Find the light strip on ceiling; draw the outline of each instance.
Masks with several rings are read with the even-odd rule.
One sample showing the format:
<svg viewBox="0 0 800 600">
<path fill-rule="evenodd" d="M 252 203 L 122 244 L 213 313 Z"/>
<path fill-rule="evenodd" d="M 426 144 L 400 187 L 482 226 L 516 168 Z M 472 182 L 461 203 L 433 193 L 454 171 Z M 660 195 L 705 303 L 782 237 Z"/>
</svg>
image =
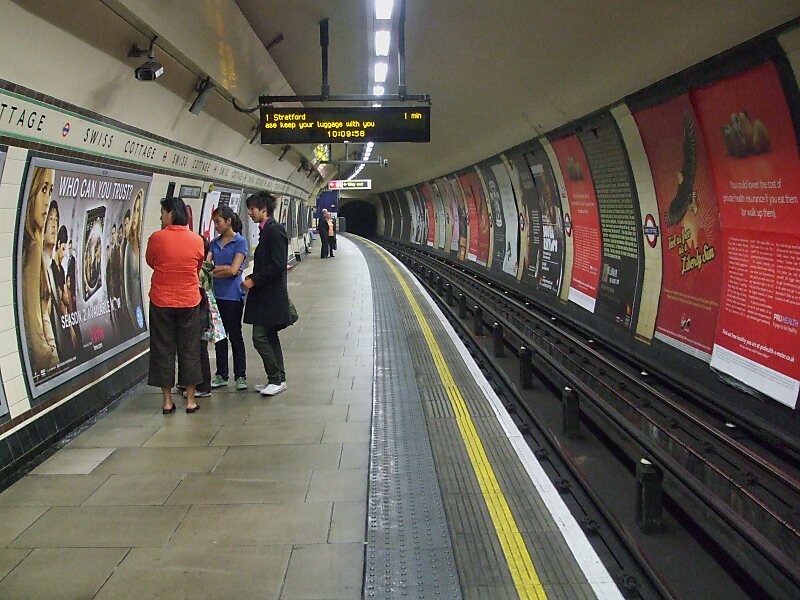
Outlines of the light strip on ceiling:
<svg viewBox="0 0 800 600">
<path fill-rule="evenodd" d="M 375 0 L 375 18 L 380 20 L 384 20 L 391 19 L 392 15 L 393 5 L 393 0 Z"/>
<path fill-rule="evenodd" d="M 388 71 L 388 63 L 384 62 L 377 62 L 374 66 L 374 79 L 375 83 L 385 83 Z"/>
<path fill-rule="evenodd" d="M 388 56 L 390 45 L 391 33 L 387 30 L 380 30 L 375 32 L 375 52 L 376 56 Z"/>
</svg>

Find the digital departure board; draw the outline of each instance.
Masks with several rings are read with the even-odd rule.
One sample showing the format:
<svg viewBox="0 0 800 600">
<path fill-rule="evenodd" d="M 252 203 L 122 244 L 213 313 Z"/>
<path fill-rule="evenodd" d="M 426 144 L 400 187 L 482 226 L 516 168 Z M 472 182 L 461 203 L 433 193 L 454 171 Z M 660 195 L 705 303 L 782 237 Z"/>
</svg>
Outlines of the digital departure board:
<svg viewBox="0 0 800 600">
<path fill-rule="evenodd" d="M 363 107 L 261 108 L 261 144 L 312 144 L 346 142 L 411 142 L 424 143 L 430 141 L 430 106 L 417 106 L 413 107 Z"/>
</svg>

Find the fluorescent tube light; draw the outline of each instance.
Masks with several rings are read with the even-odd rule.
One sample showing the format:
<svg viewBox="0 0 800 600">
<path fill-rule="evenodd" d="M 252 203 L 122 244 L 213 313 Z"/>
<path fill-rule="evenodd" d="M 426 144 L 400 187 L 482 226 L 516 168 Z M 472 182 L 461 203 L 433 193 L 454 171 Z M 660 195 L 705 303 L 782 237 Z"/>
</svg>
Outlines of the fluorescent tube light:
<svg viewBox="0 0 800 600">
<path fill-rule="evenodd" d="M 375 0 L 375 18 L 377 19 L 384 20 L 391 19 L 392 15 L 393 5 L 393 0 Z"/>
<path fill-rule="evenodd" d="M 375 85 L 373 88 L 373 95 L 378 96 L 383 95 L 385 91 L 384 87 L 380 85 Z"/>
<path fill-rule="evenodd" d="M 391 33 L 387 30 L 380 30 L 375 32 L 375 52 L 377 56 L 388 56 L 390 45 L 390 39 Z"/>
<path fill-rule="evenodd" d="M 388 63 L 384 62 L 377 62 L 374 66 L 374 81 L 377 83 L 381 83 L 385 82 L 387 76 L 388 70 Z"/>
</svg>

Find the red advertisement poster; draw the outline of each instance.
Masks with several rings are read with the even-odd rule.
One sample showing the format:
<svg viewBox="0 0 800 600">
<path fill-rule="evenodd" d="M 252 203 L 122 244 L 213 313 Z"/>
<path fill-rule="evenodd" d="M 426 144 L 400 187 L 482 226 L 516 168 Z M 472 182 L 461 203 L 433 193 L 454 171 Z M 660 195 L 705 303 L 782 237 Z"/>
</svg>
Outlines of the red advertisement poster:
<svg viewBox="0 0 800 600">
<path fill-rule="evenodd" d="M 427 232 L 427 238 L 426 242 L 428 246 L 434 246 L 435 242 L 435 237 L 437 229 L 435 214 L 430 187 L 426 184 L 421 184 L 417 189 L 424 202 L 427 218 L 428 225 Z"/>
<path fill-rule="evenodd" d="M 684 95 L 664 104 L 634 114 L 645 147 L 656 191 L 659 214 L 654 216 L 653 224 L 660 223 L 660 229 L 655 238 L 648 236 L 647 243 L 660 243 L 663 257 L 663 275 L 655 333 L 656 338 L 706 361 L 711 360 L 719 306 L 723 259 L 718 206 L 711 169 L 702 134 L 688 96 Z"/>
<path fill-rule="evenodd" d="M 602 256 L 602 245 L 598 209 L 592 177 L 584 151 L 577 136 L 574 135 L 551 143 L 556 154 L 566 186 L 571 214 L 564 214 L 564 224 L 567 235 L 572 228 L 574 249 L 572 277 L 569 293 L 569 300 L 594 313 L 597 298 Z"/>
<path fill-rule="evenodd" d="M 776 68 L 770 63 L 692 92 L 692 99 L 704 136 L 716 182 L 725 260 L 721 301 L 711 365 L 782 403 L 794 408 L 800 388 L 800 250 L 800 158 L 792 121 Z"/>
<path fill-rule="evenodd" d="M 480 184 L 475 173 L 467 172 L 459 175 L 459 183 L 468 207 L 470 235 L 469 244 L 468 260 L 474 261 L 485 266 L 488 259 L 490 228 L 489 224 L 488 211 L 481 191 L 475 191 L 480 189 Z"/>
</svg>

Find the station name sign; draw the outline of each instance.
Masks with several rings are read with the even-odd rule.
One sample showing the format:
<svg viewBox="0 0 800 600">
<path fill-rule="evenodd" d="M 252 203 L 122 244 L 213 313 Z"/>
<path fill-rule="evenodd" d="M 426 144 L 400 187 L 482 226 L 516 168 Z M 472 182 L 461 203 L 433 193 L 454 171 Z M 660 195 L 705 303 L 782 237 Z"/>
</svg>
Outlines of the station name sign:
<svg viewBox="0 0 800 600">
<path fill-rule="evenodd" d="M 261 107 L 261 144 L 312 144 L 346 142 L 410 142 L 425 143 L 430 141 L 430 106 L 409 107 L 335 107 L 283 108 Z"/>
<path fill-rule="evenodd" d="M 354 179 L 350 180 L 332 180 L 328 182 L 328 190 L 357 189 L 368 190 L 372 189 L 371 183 L 372 183 L 371 179 Z"/>
</svg>

